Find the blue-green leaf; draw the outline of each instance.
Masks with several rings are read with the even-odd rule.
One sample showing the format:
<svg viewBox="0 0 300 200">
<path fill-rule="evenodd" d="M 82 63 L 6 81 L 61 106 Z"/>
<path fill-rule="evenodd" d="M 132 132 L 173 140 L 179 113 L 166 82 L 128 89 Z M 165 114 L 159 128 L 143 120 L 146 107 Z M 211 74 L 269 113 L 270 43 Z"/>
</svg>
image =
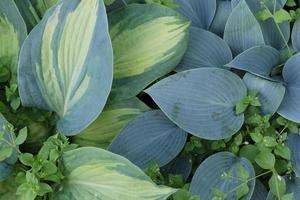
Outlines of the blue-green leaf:
<svg viewBox="0 0 300 200">
<path fill-rule="evenodd" d="M 145 175 L 141 170 L 126 159 L 110 152 L 100 149 L 92 147 L 85 147 L 66 152 L 61 159 L 65 170 L 64 172 L 65 180 L 59 190 L 54 192 L 52 200 L 65 200 L 70 199 L 74 200 L 109 199 L 136 200 L 151 200 L 155 199 L 160 200 L 165 200 L 177 190 L 168 187 L 155 185 L 150 178 Z"/>
<path fill-rule="evenodd" d="M 300 52 L 289 59 L 286 63 L 283 69 L 282 75 L 284 80 L 286 84 L 286 92 L 282 103 L 278 111 L 279 114 L 285 118 L 295 122 L 300 122 Z"/>
<path fill-rule="evenodd" d="M 29 33 L 35 25 L 36 26 L 40 20 L 40 17 L 37 12 L 35 8 L 30 0 L 14 0 L 25 22 Z"/>
<path fill-rule="evenodd" d="M 265 187 L 261 181 L 257 179 L 255 181 L 255 186 L 253 194 L 251 198 L 251 200 L 266 200 L 268 193 Z"/>
<path fill-rule="evenodd" d="M 200 0 L 202 1 L 196 0 L 175 0 L 178 6 L 177 11 L 179 12 L 185 16 L 192 21 L 193 26 L 194 26 L 208 30 L 212 22 L 215 15 L 216 9 L 217 9 L 216 0 Z"/>
<path fill-rule="evenodd" d="M 258 93 L 258 97 L 261 104 L 261 110 L 263 114 L 268 114 L 273 115 L 278 109 L 284 97 L 285 92 L 285 88 L 283 84 L 279 82 L 270 81 L 251 74 L 247 72 L 243 79 L 249 91 L 257 91 Z"/>
<path fill-rule="evenodd" d="M 148 107 L 135 97 L 130 99 L 117 102 L 108 102 L 103 111 L 97 119 L 87 128 L 82 132 L 73 138 L 73 142 L 82 146 L 92 146 L 104 148 L 108 147 L 115 136 L 120 133 L 123 128 L 132 120 L 145 111 L 149 109 Z"/>
<path fill-rule="evenodd" d="M 181 176 L 185 182 L 187 180 L 192 171 L 192 157 L 188 155 L 181 155 L 177 157 L 169 163 L 166 166 L 162 167 L 162 171 L 165 173 L 177 175 L 181 175 Z"/>
<path fill-rule="evenodd" d="M 227 199 L 236 199 L 236 195 L 235 191 L 230 193 L 228 192 L 232 190 L 238 186 L 243 184 L 247 184 L 249 191 L 246 195 L 241 198 L 241 200 L 250 200 L 254 190 L 255 184 L 255 178 L 247 183 L 247 179 L 255 176 L 255 172 L 253 167 L 251 163 L 247 159 L 238 157 L 232 153 L 226 152 L 220 152 L 209 157 L 200 165 L 196 171 L 191 183 L 190 189 L 191 195 L 200 195 L 201 198 L 206 199 L 212 199 L 214 195 L 212 190 L 216 189 L 224 193 L 228 193 L 226 198 Z M 244 180 L 244 178 L 240 177 L 241 173 L 249 176 Z"/>
<path fill-rule="evenodd" d="M 258 22 L 248 6 L 245 0 L 241 0 L 239 4 L 235 7 L 229 17 L 225 27 L 224 36 L 224 40 L 228 43 L 231 48 L 234 55 L 237 55 L 242 52 L 254 46 L 261 45 L 265 44 L 262 31 Z"/>
<path fill-rule="evenodd" d="M 275 0 L 277 1 L 271 0 L 263 0 L 264 4 L 265 2 L 266 4 L 269 9 L 269 10 L 273 11 L 274 7 L 274 2 L 276 2 L 276 9 L 280 9 L 283 8 L 287 0 Z M 255 13 L 261 10 L 261 1 L 259 0 L 246 0 L 247 3 L 253 12 Z M 242 0 L 231 0 L 232 6 L 233 8 L 238 5 L 238 3 Z"/>
<path fill-rule="evenodd" d="M 246 96 L 247 90 L 243 82 L 238 76 L 231 72 L 220 68 L 201 68 L 199 69 L 187 70 L 171 76 L 157 83 L 145 91 L 147 92 L 166 115 L 176 124 L 183 129 L 192 134 L 201 138 L 213 140 L 228 138 L 237 132 L 241 127 L 244 121 L 244 114 L 236 115 L 234 109 L 236 104 Z"/>
<path fill-rule="evenodd" d="M 217 8 L 215 16 L 212 22 L 211 26 L 209 30 L 218 35 L 221 37 L 223 37 L 225 26 L 230 14 L 231 14 L 232 10 L 231 2 L 227 0 L 217 0 Z"/>
<path fill-rule="evenodd" d="M 292 44 L 294 49 L 298 52 L 300 51 L 300 18 L 298 18 L 294 24 L 292 32 Z"/>
<path fill-rule="evenodd" d="M 22 103 L 24 106 L 35 107 L 56 112 L 60 119 L 59 120 L 57 126 L 58 131 L 66 135 L 76 135 L 94 121 L 102 110 L 105 104 L 112 85 L 112 48 L 108 30 L 108 26 L 104 3 L 102 0 L 71 1 L 67 0 L 62 0 L 48 11 L 41 22 L 34 28 L 24 43 L 21 53 L 18 72 L 19 90 Z"/>
<path fill-rule="evenodd" d="M 161 5 L 151 4 L 144 5 L 138 4 L 132 4 L 121 10 L 114 12 L 109 16 L 110 34 L 112 38 L 114 53 L 114 82 L 111 97 L 119 99 L 126 99 L 135 96 L 144 89 L 151 83 L 157 79 L 169 73 L 178 65 L 186 50 L 188 42 L 188 34 L 190 22 L 185 18 L 174 10 Z"/>
<path fill-rule="evenodd" d="M 184 146 L 186 141 L 187 135 L 184 131 L 179 128 L 166 117 L 162 112 L 158 110 L 153 110 L 155 111 L 150 111 L 138 117 L 126 126 L 122 131 L 113 141 L 109 148 L 109 150 L 125 157 L 141 168 L 145 168 L 152 162 L 150 161 L 154 161 L 160 166 L 164 166 L 175 158 L 180 152 Z"/>
<path fill-rule="evenodd" d="M 293 168 L 293 170 L 298 177 L 300 176 L 300 156 L 299 158 L 300 150 L 300 135 L 298 134 L 294 134 L 290 133 L 289 135 L 288 133 L 288 137 L 287 144 L 288 146 L 291 151 L 291 160 Z"/>
<path fill-rule="evenodd" d="M 229 47 L 224 40 L 223 40 L 218 36 L 210 32 L 193 26 L 190 30 L 190 35 L 188 48 L 180 64 L 177 66 L 176 71 L 182 71 L 195 68 L 208 67 L 222 67 L 226 64 L 232 60 L 232 56 L 231 51 Z"/>
<path fill-rule="evenodd" d="M 231 62 L 226 65 L 228 67 L 245 71 L 262 77 L 269 78 L 271 74 L 273 68 L 280 64 L 280 52 L 273 48 L 269 46 L 255 46 L 243 52 L 235 57 Z"/>
</svg>

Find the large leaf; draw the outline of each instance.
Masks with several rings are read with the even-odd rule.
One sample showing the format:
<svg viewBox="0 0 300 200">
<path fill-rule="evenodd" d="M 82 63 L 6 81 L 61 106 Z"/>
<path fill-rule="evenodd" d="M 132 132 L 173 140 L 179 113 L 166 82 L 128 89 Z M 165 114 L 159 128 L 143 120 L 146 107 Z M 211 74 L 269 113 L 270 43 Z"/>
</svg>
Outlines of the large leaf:
<svg viewBox="0 0 300 200">
<path fill-rule="evenodd" d="M 262 182 L 257 179 L 256 178 L 255 184 L 255 188 L 253 194 L 251 198 L 251 200 L 266 200 L 268 193 L 265 187 Z"/>
<path fill-rule="evenodd" d="M 280 64 L 280 52 L 273 48 L 269 46 L 255 46 L 243 52 L 234 58 L 231 62 L 226 65 L 228 67 L 245 71 L 262 77 L 269 78 L 271 74 L 273 68 Z"/>
<path fill-rule="evenodd" d="M 237 55 L 242 52 L 254 46 L 261 45 L 265 44 L 263 36 L 262 31 L 258 22 L 248 6 L 245 0 L 241 0 L 239 4 L 235 7 L 229 17 L 225 27 L 224 36 L 224 40 L 228 43 L 231 48 L 234 55 Z"/>
<path fill-rule="evenodd" d="M 108 147 L 114 137 L 132 120 L 136 117 L 141 114 L 149 108 L 135 97 L 130 99 L 117 102 L 109 102 L 104 109 L 100 116 L 86 129 L 80 134 L 75 136 L 73 142 L 78 144 L 82 146 L 94 146 L 104 148 Z"/>
<path fill-rule="evenodd" d="M 200 0 L 202 1 L 196 0 L 175 0 L 178 6 L 177 11 L 179 12 L 185 16 L 192 21 L 193 26 L 194 26 L 208 30 L 212 22 L 215 15 L 216 9 L 217 9 L 216 0 Z"/>
<path fill-rule="evenodd" d="M 294 24 L 292 32 L 292 44 L 294 49 L 298 52 L 300 51 L 300 18 L 298 18 Z"/>
<path fill-rule="evenodd" d="M 60 119 L 57 125 L 58 131 L 66 135 L 73 135 L 77 134 L 95 120 L 103 108 L 111 88 L 112 80 L 112 48 L 108 30 L 107 20 L 104 3 L 100 0 L 88 0 L 84 1 L 76 0 L 72 1 L 66 0 L 62 0 L 48 11 L 43 19 L 32 31 L 24 43 L 21 53 L 19 65 L 18 77 L 21 99 L 23 106 L 36 107 L 56 112 Z"/>
<path fill-rule="evenodd" d="M 266 4 L 269 9 L 269 10 L 273 11 L 274 7 L 274 2 L 276 2 L 276 9 L 280 9 L 283 8 L 287 0 L 275 0 L 277 1 L 271 0 L 265 0 L 262 2 L 266 3 Z M 247 3 L 253 12 L 255 12 L 255 13 L 261 10 L 261 1 L 259 0 L 246 0 Z M 233 7 L 237 6 L 240 1 L 243 1 L 241 0 L 231 0 L 232 6 Z"/>
<path fill-rule="evenodd" d="M 176 157 L 184 147 L 186 141 L 187 135 L 184 131 L 179 128 L 166 117 L 162 112 L 158 110 L 153 110 L 155 111 L 150 111 L 140 116 L 127 125 L 117 137 L 113 141 L 108 150 L 123 156 L 127 158 L 142 169 L 147 167 L 151 161 L 155 161 L 159 166 L 164 166 Z"/>
<path fill-rule="evenodd" d="M 300 150 L 300 135 L 298 134 L 294 134 L 290 133 L 289 135 L 288 133 L 288 137 L 287 144 L 288 146 L 291 151 L 291 160 L 293 168 L 293 170 L 298 177 L 300 177 L 300 156 L 299 158 Z"/>
<path fill-rule="evenodd" d="M 1 73 L 5 69 L 11 72 L 11 77 L 10 82 L 15 84 L 17 75 L 17 67 L 19 52 L 22 44 L 27 35 L 26 25 L 21 16 L 16 5 L 13 0 L 1 0 L 0 3 L 0 63 Z"/>
<path fill-rule="evenodd" d="M 276 82 L 264 79 L 254 75 L 247 73 L 244 77 L 243 79 L 249 91 L 257 91 L 258 93 L 259 100 L 261 104 L 261 110 L 263 114 L 268 114 L 273 115 L 278 109 L 284 97 L 285 92 L 285 88 L 283 84 L 279 82 Z"/>
<path fill-rule="evenodd" d="M 245 184 L 249 187 L 249 192 L 244 196 L 239 199 L 244 200 L 250 200 L 254 190 L 255 184 L 255 178 L 247 183 L 247 179 L 255 176 L 255 172 L 253 167 L 251 163 L 247 159 L 238 157 L 231 153 L 227 152 L 221 152 L 211 156 L 204 161 L 198 168 L 195 173 L 191 183 L 190 190 L 192 195 L 200 195 L 201 198 L 206 199 L 213 199 L 213 190 L 217 189 L 225 193 L 229 193 L 226 199 L 236 199 L 236 190 L 232 191 L 233 189 L 237 189 L 238 186 Z M 244 181 L 243 176 L 247 175 L 249 176 Z M 231 176 L 225 177 L 227 176 L 223 174 L 228 174 Z"/>
<path fill-rule="evenodd" d="M 286 92 L 282 103 L 278 111 L 279 114 L 285 118 L 295 122 L 300 122 L 300 52 L 289 59 L 286 63 L 283 70 L 282 75 L 283 73 L 283 78 L 286 84 Z"/>
<path fill-rule="evenodd" d="M 169 174 L 180 175 L 184 181 L 188 181 L 187 180 L 190 175 L 192 171 L 192 156 L 188 155 L 181 155 L 177 157 L 169 163 L 163 167 L 161 168 L 162 172 Z"/>
<path fill-rule="evenodd" d="M 300 200 L 300 195 L 299 197 L 300 191 L 300 179 L 297 177 L 291 176 L 287 176 L 285 177 L 286 187 L 286 194 L 288 194 L 292 193 L 294 198 L 291 200 Z M 269 193 L 266 200 L 280 200 L 277 197 L 270 192 Z"/>
<path fill-rule="evenodd" d="M 111 199 L 134 200 L 151 200 L 155 199 L 160 200 L 164 200 L 177 190 L 163 186 L 156 186 L 141 170 L 126 159 L 122 157 L 104 150 L 92 147 L 85 147 L 67 152 L 63 156 L 62 161 L 64 165 L 64 176 L 66 177 L 59 191 L 54 192 L 54 196 L 53 199 L 58 200 L 65 200 L 69 199 L 76 200 L 106 200 Z"/>
<path fill-rule="evenodd" d="M 211 26 L 209 30 L 215 33 L 221 37 L 223 37 L 223 35 L 226 23 L 232 11 L 231 1 L 229 0 L 217 0 L 217 8 L 215 16 L 212 22 Z"/>
<path fill-rule="evenodd" d="M 29 33 L 35 25 L 37 25 L 40 20 L 40 15 L 39 17 L 38 13 L 30 0 L 14 0 L 23 18 L 26 23 L 26 25 Z"/>
<path fill-rule="evenodd" d="M 247 89 L 243 82 L 238 76 L 231 72 L 220 68 L 199 68 L 201 69 L 188 70 L 171 76 L 157 83 L 148 89 L 146 91 L 167 116 L 177 125 L 188 132 L 198 137 L 212 140 L 223 139 L 231 136 L 237 132 L 241 127 L 244 121 L 244 114 L 236 115 L 235 112 L 235 106 L 247 93 Z"/>
<path fill-rule="evenodd" d="M 180 61 L 187 47 L 188 39 L 188 32 L 190 24 L 185 18 L 175 11 L 164 6 L 158 5 L 147 5 L 131 4 L 124 9 L 114 12 L 109 16 L 110 34 L 112 38 L 114 53 L 114 83 L 112 93 L 112 98 L 130 98 L 136 95 L 152 82 L 172 71 Z"/>
<path fill-rule="evenodd" d="M 195 68 L 208 67 L 222 67 L 226 64 L 232 60 L 232 56 L 231 51 L 229 47 L 226 42 L 216 35 L 210 32 L 193 26 L 190 30 L 190 35 L 188 48 L 180 64 L 177 66 L 176 71 L 182 71 Z"/>
<path fill-rule="evenodd" d="M 50 8 L 58 2 L 60 0 L 36 0 L 36 7 L 39 12 L 41 16 L 45 16 L 44 15 L 49 8 Z"/>
</svg>

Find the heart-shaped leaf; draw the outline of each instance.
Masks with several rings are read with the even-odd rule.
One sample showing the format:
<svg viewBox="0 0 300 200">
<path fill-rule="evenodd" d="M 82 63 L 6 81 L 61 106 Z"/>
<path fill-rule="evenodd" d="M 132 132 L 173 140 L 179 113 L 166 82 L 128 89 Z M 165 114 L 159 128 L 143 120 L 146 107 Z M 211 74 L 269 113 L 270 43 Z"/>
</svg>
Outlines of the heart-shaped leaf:
<svg viewBox="0 0 300 200">
<path fill-rule="evenodd" d="M 178 6 L 177 11 L 179 12 L 185 16 L 192 21 L 193 26 L 208 30 L 212 22 L 215 15 L 216 9 L 217 9 L 216 0 L 200 0 L 202 1 L 196 0 L 188 0 L 190 1 L 184 0 L 175 0 Z"/>
<path fill-rule="evenodd" d="M 190 30 L 190 35 L 188 48 L 180 64 L 177 66 L 176 71 L 182 71 L 195 68 L 208 67 L 222 67 L 226 64 L 232 60 L 232 56 L 231 51 L 229 47 L 226 42 L 216 35 L 210 32 L 193 26 Z"/>
<path fill-rule="evenodd" d="M 286 84 L 286 92 L 282 103 L 278 111 L 279 114 L 285 118 L 295 122 L 300 122 L 300 52 L 289 59 L 284 66 L 282 74 L 283 74 L 283 78 Z"/>
<path fill-rule="evenodd" d="M 84 147 L 71 151 L 65 152 L 62 158 L 62 162 L 64 165 L 64 175 L 66 178 L 59 190 L 53 193 L 53 199 L 58 200 L 63 200 L 67 199 L 78 200 L 105 199 L 140 200 L 152 200 L 154 199 L 165 200 L 177 190 L 163 186 L 156 186 L 141 170 L 126 159 L 110 152 L 100 149 L 92 147 Z"/>
<path fill-rule="evenodd" d="M 265 44 L 263 36 L 262 31 L 258 22 L 248 6 L 245 0 L 241 0 L 238 4 L 233 10 L 229 17 L 225 27 L 224 36 L 224 40 L 228 43 L 231 48 L 234 55 L 237 55 L 246 50 L 254 46 L 261 45 Z"/>
<path fill-rule="evenodd" d="M 254 190 L 255 184 L 255 179 L 248 181 L 251 178 L 255 176 L 255 172 L 253 167 L 251 163 L 247 159 L 238 157 L 232 153 L 226 152 L 220 152 L 209 157 L 198 167 L 191 182 L 190 191 L 192 195 L 200 195 L 201 198 L 206 199 L 213 199 L 215 191 L 219 191 L 219 192 L 227 195 L 225 199 L 236 199 L 238 194 L 238 186 L 243 187 L 248 187 L 248 191 L 245 195 L 237 199 L 246 200 L 250 200 Z"/>
<path fill-rule="evenodd" d="M 152 4 L 145 5 L 137 4 L 132 4 L 123 9 L 114 12 L 109 16 L 110 34 L 112 38 L 114 53 L 114 82 L 111 97 L 114 99 L 127 99 L 135 96 L 155 80 L 171 72 L 179 63 L 186 50 L 188 42 L 188 32 L 190 24 L 184 17 L 172 9 L 160 5 Z"/>
<path fill-rule="evenodd" d="M 139 115 L 148 110 L 149 108 L 135 97 L 130 99 L 117 102 L 109 102 L 104 109 L 100 116 L 86 129 L 81 133 L 73 138 L 73 142 L 82 146 L 92 146 L 104 148 L 108 147 L 111 142 L 116 135 L 120 133 L 120 132 L 128 123 Z"/>
<path fill-rule="evenodd" d="M 126 126 L 122 131 L 113 141 L 108 150 L 123 156 L 127 158 L 142 169 L 146 168 L 151 162 L 151 161 L 155 161 L 159 166 L 164 166 L 175 158 L 180 152 L 183 148 L 186 142 L 187 134 L 168 119 L 162 112 L 158 110 L 147 112 L 142 115 L 138 117 Z"/>
<path fill-rule="evenodd" d="M 273 48 L 269 46 L 257 46 L 250 48 L 235 57 L 231 62 L 226 65 L 228 67 L 245 71 L 262 77 L 269 78 L 270 78 L 271 73 L 273 68 L 280 64 L 280 52 Z"/>
<path fill-rule="evenodd" d="M 258 93 L 259 100 L 261 104 L 261 110 L 263 114 L 268 114 L 273 115 L 278 109 L 284 97 L 285 92 L 285 88 L 283 84 L 279 82 L 270 81 L 251 74 L 247 72 L 243 79 L 249 91 L 257 91 Z"/>
<path fill-rule="evenodd" d="M 292 32 L 292 44 L 294 49 L 298 52 L 300 51 L 300 18 L 298 18 L 294 24 Z"/>
<path fill-rule="evenodd" d="M 236 133 L 241 127 L 244 121 L 244 114 L 236 115 L 234 110 L 236 104 L 247 95 L 247 89 L 243 82 L 238 76 L 231 72 L 220 68 L 199 68 L 201 69 L 196 69 L 184 71 L 166 78 L 157 83 L 145 91 L 147 92 L 166 115 L 176 124 L 183 129 L 192 134 L 199 137 L 211 140 L 215 140 L 227 138 Z"/>
<path fill-rule="evenodd" d="M 60 119 L 57 125 L 58 131 L 66 135 L 76 135 L 94 121 L 102 110 L 105 104 L 112 85 L 112 48 L 108 30 L 107 18 L 104 4 L 102 0 L 71 1 L 67 0 L 62 0 L 48 11 L 41 22 L 32 31 L 24 43 L 21 53 L 19 65 L 19 90 L 22 103 L 25 106 L 35 107 L 56 112 Z"/>
</svg>

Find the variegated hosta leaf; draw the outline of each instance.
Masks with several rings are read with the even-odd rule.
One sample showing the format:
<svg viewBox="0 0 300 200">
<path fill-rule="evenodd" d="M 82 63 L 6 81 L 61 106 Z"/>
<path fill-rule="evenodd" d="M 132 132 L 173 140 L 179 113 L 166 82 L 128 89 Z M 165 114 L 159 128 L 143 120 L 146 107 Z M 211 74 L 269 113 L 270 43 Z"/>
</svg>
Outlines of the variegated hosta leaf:
<svg viewBox="0 0 300 200">
<path fill-rule="evenodd" d="M 79 0 L 62 0 L 48 11 L 42 21 L 34 28 L 25 42 L 21 52 L 19 67 L 19 82 L 21 99 L 24 106 L 31 106 L 56 112 L 60 118 L 57 125 L 58 131 L 66 135 L 74 135 L 78 133 L 88 126 L 92 121 L 96 119 L 104 106 L 111 88 L 112 80 L 112 48 L 108 30 L 107 18 L 104 4 L 102 0 L 87 0 L 83 1 Z"/>
<path fill-rule="evenodd" d="M 0 68 L 5 68 L 11 72 L 11 82 L 15 82 L 16 80 L 17 67 L 18 59 L 20 48 L 27 34 L 26 26 L 13 0 L 1 0 L 0 3 Z"/>
<path fill-rule="evenodd" d="M 128 6 L 124 9 L 114 12 L 109 16 L 110 34 L 112 38 L 114 53 L 114 73 L 113 98 L 130 98 L 136 95 L 152 82 L 164 75 L 172 71 L 180 61 L 187 47 L 188 37 L 188 31 L 190 24 L 185 18 L 175 11 L 166 7 L 158 5 L 144 5 L 134 4 Z"/>
<path fill-rule="evenodd" d="M 75 200 L 115 200 L 119 199 L 126 200 L 163 200 L 167 199 L 169 195 L 173 194 L 177 190 L 163 186 L 157 186 L 137 167 L 125 158 L 104 150 L 92 147 L 84 147 L 64 153 L 62 160 L 65 168 L 64 175 L 66 177 L 59 191 L 54 192 L 54 196 L 53 199 L 58 200 L 66 200 L 70 199 Z"/>
<path fill-rule="evenodd" d="M 59 1 L 57 0 L 36 0 L 36 7 L 38 11 L 39 11 L 41 16 L 43 16 L 48 9 L 52 6 L 56 4 Z"/>
<path fill-rule="evenodd" d="M 149 108 L 135 97 L 130 99 L 117 102 L 109 102 L 104 109 L 100 116 L 86 129 L 80 134 L 74 137 L 73 142 L 82 146 L 94 146 L 98 147 L 105 148 L 109 145 L 114 137 L 132 120 L 136 117 L 141 114 L 145 111 L 149 109 Z"/>
</svg>

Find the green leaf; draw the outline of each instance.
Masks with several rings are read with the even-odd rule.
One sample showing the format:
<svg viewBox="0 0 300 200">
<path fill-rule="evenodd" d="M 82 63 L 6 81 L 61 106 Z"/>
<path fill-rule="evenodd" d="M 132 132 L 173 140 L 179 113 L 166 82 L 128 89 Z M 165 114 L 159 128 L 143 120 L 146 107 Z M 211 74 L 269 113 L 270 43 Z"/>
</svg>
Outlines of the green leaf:
<svg viewBox="0 0 300 200">
<path fill-rule="evenodd" d="M 271 153 L 267 151 L 262 151 L 264 152 L 260 152 L 255 158 L 255 161 L 261 168 L 266 169 L 274 169 L 275 163 L 275 156 Z"/>
<path fill-rule="evenodd" d="M 279 145 L 278 144 L 275 148 L 274 153 L 279 156 L 285 159 L 290 160 L 291 158 L 291 152 L 288 146 L 287 146 L 283 144 Z"/>
<path fill-rule="evenodd" d="M 269 136 L 265 136 L 263 139 L 263 144 L 267 147 L 275 147 L 277 144 L 277 142 L 275 138 Z"/>
<path fill-rule="evenodd" d="M 264 137 L 263 136 L 260 132 L 251 132 L 250 135 L 251 138 L 254 142 L 259 143 L 263 140 Z"/>
<path fill-rule="evenodd" d="M 22 200 L 35 200 L 36 196 L 37 198 L 37 192 L 31 187 L 32 186 L 26 183 L 25 183 L 21 185 L 20 185 L 17 190 L 16 194 L 20 196 Z"/>
<path fill-rule="evenodd" d="M 274 15 L 274 19 L 277 24 L 279 24 L 283 22 L 292 20 L 292 18 L 289 13 L 290 12 L 285 11 L 287 10 L 281 9 L 277 11 L 276 11 Z"/>
<path fill-rule="evenodd" d="M 10 157 L 13 152 L 13 147 L 6 145 L 0 149 L 0 162 L 3 161 L 9 157 Z"/>
<path fill-rule="evenodd" d="M 286 183 L 284 178 L 279 175 L 275 172 L 274 172 L 271 178 L 268 183 L 270 188 L 270 190 L 273 194 L 279 198 L 280 198 L 285 194 L 286 188 Z"/>
<path fill-rule="evenodd" d="M 40 196 L 43 196 L 47 193 L 49 193 L 53 191 L 50 185 L 49 185 L 45 183 L 39 183 L 38 190 L 37 194 Z"/>
<path fill-rule="evenodd" d="M 283 196 L 282 196 L 281 200 L 295 200 L 294 194 L 292 193 L 288 193 L 290 194 L 287 194 Z"/>
<path fill-rule="evenodd" d="M 295 1 L 296 0 L 287 0 L 286 5 L 286 6 L 291 7 L 293 7 L 297 5 Z"/>
<path fill-rule="evenodd" d="M 246 184 L 248 183 L 244 183 L 240 185 L 235 192 L 236 194 L 236 199 L 239 199 L 243 197 L 249 193 L 249 189 L 250 190 L 248 185 Z"/>
<path fill-rule="evenodd" d="M 273 16 L 271 12 L 269 10 L 265 9 L 266 10 L 263 10 L 257 13 L 256 16 L 258 19 L 264 21 L 268 19 L 273 18 Z"/>
<path fill-rule="evenodd" d="M 24 153 L 19 155 L 19 159 L 21 163 L 27 166 L 32 166 L 32 165 L 34 161 L 33 155 L 29 153 Z"/>
<path fill-rule="evenodd" d="M 15 140 L 15 144 L 18 145 L 23 144 L 25 141 L 27 137 L 27 127 L 24 128 L 20 130 L 18 135 L 16 139 Z"/>
</svg>

